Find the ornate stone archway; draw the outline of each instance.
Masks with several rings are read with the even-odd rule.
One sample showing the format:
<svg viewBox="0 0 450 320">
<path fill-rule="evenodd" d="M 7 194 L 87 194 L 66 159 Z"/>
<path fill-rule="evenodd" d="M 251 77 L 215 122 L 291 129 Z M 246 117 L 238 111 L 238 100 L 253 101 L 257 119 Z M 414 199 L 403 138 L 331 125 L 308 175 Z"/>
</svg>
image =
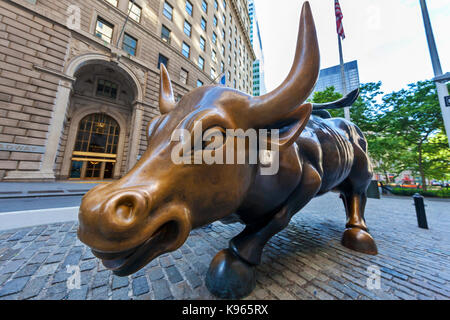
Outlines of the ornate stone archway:
<svg viewBox="0 0 450 320">
<path fill-rule="evenodd" d="M 109 64 L 121 73 L 129 82 L 134 91 L 135 100 L 131 104 L 132 109 L 130 141 L 138 141 L 142 130 L 143 114 L 143 102 L 144 94 L 143 88 L 145 86 L 132 69 L 122 62 L 107 55 L 96 53 L 86 53 L 78 56 L 72 59 L 67 65 L 63 74 L 60 74 L 60 81 L 55 102 L 52 118 L 48 133 L 46 149 L 41 166 L 40 171 L 28 172 L 9 172 L 7 178 L 14 180 L 56 180 L 55 164 L 63 132 L 74 83 L 76 82 L 75 76 L 78 70 L 84 66 L 92 64 L 93 65 L 100 63 Z M 129 169 L 133 167 L 137 160 L 139 149 L 139 143 L 130 143 L 128 154 L 128 162 L 126 166 Z M 63 166 L 65 170 L 67 169 L 64 161 Z M 67 171 L 61 170 L 62 173 Z"/>
</svg>

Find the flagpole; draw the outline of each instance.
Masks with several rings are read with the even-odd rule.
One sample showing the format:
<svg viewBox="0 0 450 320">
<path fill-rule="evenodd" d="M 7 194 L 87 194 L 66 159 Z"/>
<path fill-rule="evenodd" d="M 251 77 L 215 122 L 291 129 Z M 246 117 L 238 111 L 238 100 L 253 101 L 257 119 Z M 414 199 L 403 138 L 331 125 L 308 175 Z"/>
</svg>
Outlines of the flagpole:
<svg viewBox="0 0 450 320">
<path fill-rule="evenodd" d="M 132 5 L 129 10 L 123 26 L 119 35 L 118 40 L 117 38 L 117 43 L 116 47 L 119 48 L 120 42 L 121 39 L 124 34 L 126 26 L 129 20 L 132 10 L 134 3 L 135 5 L 135 0 L 131 0 L 129 1 L 133 4 Z"/>
<path fill-rule="evenodd" d="M 342 43 L 341 37 L 338 33 L 338 42 L 340 59 L 341 77 L 342 81 L 343 95 L 345 96 L 348 94 L 347 89 L 345 74 L 345 70 L 343 54 Z M 344 108 L 345 118 L 346 120 L 351 121 L 350 112 L 350 107 L 346 107 Z"/>
<path fill-rule="evenodd" d="M 217 80 L 223 76 L 224 74 L 225 76 L 225 72 L 222 73 L 218 75 L 220 76 L 218 76 L 213 80 L 212 80 L 210 84 L 215 84 Z"/>
</svg>

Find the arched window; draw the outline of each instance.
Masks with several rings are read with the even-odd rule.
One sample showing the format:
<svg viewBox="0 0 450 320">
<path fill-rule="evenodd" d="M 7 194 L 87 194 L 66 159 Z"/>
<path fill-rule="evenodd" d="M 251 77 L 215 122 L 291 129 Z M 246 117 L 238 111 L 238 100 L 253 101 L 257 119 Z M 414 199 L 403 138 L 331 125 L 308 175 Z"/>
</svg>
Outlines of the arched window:
<svg viewBox="0 0 450 320">
<path fill-rule="evenodd" d="M 86 117 L 82 120 L 80 122 L 74 151 L 89 152 L 97 153 L 116 154 L 120 131 L 119 125 L 115 120 L 104 113 L 98 113 L 96 114 L 92 114 Z"/>
<path fill-rule="evenodd" d="M 116 163 L 119 138 L 120 132 L 120 128 L 117 122 L 105 113 L 98 113 L 89 115 L 80 121 L 75 144 L 72 160 L 72 167 L 70 177 L 77 179 L 109 179 L 114 177 L 114 168 Z"/>
</svg>

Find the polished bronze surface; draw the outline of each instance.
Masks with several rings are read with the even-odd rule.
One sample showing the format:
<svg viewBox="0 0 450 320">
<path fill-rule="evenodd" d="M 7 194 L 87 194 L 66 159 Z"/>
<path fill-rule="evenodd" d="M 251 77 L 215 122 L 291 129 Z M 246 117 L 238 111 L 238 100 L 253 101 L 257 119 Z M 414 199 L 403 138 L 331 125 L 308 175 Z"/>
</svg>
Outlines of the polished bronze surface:
<svg viewBox="0 0 450 320">
<path fill-rule="evenodd" d="M 262 97 L 253 97 L 233 89 L 217 85 L 203 86 L 185 95 L 178 103 L 174 102 L 172 88 L 167 70 L 161 65 L 160 115 L 148 124 L 148 148 L 136 166 L 120 180 L 98 186 L 85 195 L 80 208 L 78 236 L 106 266 L 120 276 L 126 276 L 137 271 L 161 254 L 178 249 L 186 241 L 191 230 L 219 220 L 226 222 L 239 221 L 247 225 L 243 232 L 230 241 L 230 246 L 215 257 L 208 271 L 206 285 L 216 295 L 223 298 L 240 298 L 250 293 L 255 285 L 255 266 L 260 263 L 263 249 L 268 240 L 287 226 L 293 216 L 313 198 L 333 190 L 340 191 L 346 209 L 347 223 L 342 242 L 348 248 L 375 255 L 377 249 L 364 220 L 364 209 L 366 202 L 366 191 L 372 177 L 372 168 L 367 155 L 367 143 L 361 131 L 353 124 L 343 119 L 322 119 L 311 115 L 313 106 L 309 104 L 302 104 L 312 91 L 318 76 L 320 58 L 315 26 L 310 7 L 307 1 L 302 10 L 297 48 L 293 66 L 286 80 L 274 91 Z M 217 128 L 224 133 L 226 129 L 280 129 L 279 149 L 279 172 L 275 175 L 261 175 L 263 164 L 174 164 L 170 156 L 176 144 L 172 139 L 172 134 L 177 128 L 193 132 L 199 121 L 204 129 Z M 236 141 L 245 137 L 225 137 Z M 221 148 L 226 149 L 229 145 L 225 143 Z"/>
</svg>

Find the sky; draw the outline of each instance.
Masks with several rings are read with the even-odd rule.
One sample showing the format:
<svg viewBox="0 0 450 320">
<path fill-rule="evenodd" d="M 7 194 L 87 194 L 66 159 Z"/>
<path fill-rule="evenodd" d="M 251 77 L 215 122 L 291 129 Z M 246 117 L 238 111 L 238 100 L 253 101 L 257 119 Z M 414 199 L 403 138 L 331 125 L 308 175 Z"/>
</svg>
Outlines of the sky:
<svg viewBox="0 0 450 320">
<path fill-rule="evenodd" d="M 361 83 L 383 81 L 382 90 L 387 93 L 404 88 L 410 83 L 420 80 L 430 79 L 434 76 L 423 23 L 419 0 L 339 0 L 344 17 L 343 21 L 346 38 L 343 42 L 344 61 L 358 60 L 358 64 Z M 267 89 L 271 90 L 277 87 L 286 77 L 292 65 L 296 44 L 302 0 L 255 0 L 256 11 L 259 22 L 265 59 L 265 74 Z M 334 6 L 334 0 L 309 0 L 315 20 L 321 54 L 321 69 L 339 64 L 339 57 Z M 427 0 L 427 4 L 443 72 L 450 72 L 450 0 Z"/>
</svg>

